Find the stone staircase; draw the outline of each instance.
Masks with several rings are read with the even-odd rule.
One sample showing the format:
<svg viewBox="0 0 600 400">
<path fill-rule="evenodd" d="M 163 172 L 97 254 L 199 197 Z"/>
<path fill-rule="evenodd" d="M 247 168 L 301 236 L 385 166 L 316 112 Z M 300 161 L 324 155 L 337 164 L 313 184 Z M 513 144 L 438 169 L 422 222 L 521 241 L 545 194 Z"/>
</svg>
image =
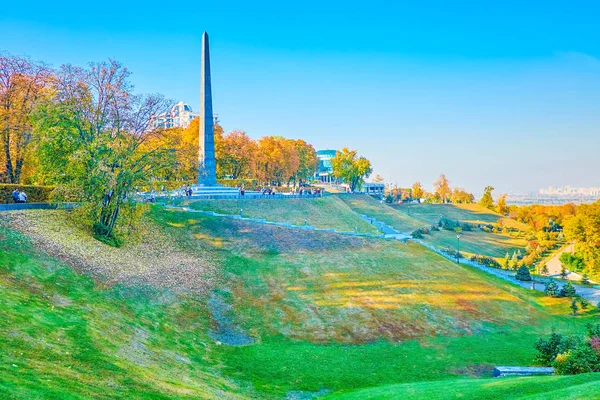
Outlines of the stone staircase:
<svg viewBox="0 0 600 400">
<path fill-rule="evenodd" d="M 403 241 L 411 239 L 411 236 L 407 233 L 403 233 L 398 231 L 389 225 L 383 222 L 376 219 L 363 214 L 358 214 L 360 218 L 364 220 L 374 226 L 384 234 L 386 238 L 392 238 Z"/>
</svg>

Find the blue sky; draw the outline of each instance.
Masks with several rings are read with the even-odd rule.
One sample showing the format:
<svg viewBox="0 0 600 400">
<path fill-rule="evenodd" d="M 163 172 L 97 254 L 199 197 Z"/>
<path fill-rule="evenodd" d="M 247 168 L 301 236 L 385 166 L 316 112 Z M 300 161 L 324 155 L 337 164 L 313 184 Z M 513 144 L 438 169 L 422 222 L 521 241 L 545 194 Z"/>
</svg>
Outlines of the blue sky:
<svg viewBox="0 0 600 400">
<path fill-rule="evenodd" d="M 600 4 L 591 1 L 415 2 L 310 2 L 242 2 L 226 1 L 198 2 L 106 1 L 99 3 L 61 1 L 49 2 L 5 3 L 0 14 L 0 50 L 26 55 L 58 66 L 64 63 L 81 65 L 111 57 L 121 61 L 134 72 L 132 79 L 138 92 L 159 92 L 172 99 L 186 101 L 196 110 L 199 103 L 200 36 L 205 29 L 210 33 L 214 107 L 225 130 L 242 129 L 255 138 L 269 134 L 304 139 L 321 148 L 356 147 L 385 179 L 406 186 L 417 180 L 429 186 L 442 171 L 454 185 L 478 192 L 489 183 L 502 192 L 533 190 L 550 185 L 600 186 L 600 23 Z"/>
</svg>

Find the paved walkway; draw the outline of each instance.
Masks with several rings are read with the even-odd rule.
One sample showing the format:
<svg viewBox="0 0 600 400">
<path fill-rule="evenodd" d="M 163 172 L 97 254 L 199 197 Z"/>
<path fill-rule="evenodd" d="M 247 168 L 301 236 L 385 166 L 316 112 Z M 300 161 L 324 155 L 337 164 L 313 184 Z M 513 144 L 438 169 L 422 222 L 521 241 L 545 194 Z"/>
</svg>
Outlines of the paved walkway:
<svg viewBox="0 0 600 400">
<path fill-rule="evenodd" d="M 411 238 L 409 234 L 401 232 L 395 229 L 391 226 L 383 222 L 376 219 L 363 214 L 356 214 L 361 218 L 367 222 L 373 225 L 385 235 L 386 237 L 395 238 L 399 240 L 407 240 Z"/>
<path fill-rule="evenodd" d="M 570 243 L 554 254 L 554 256 L 545 264 L 548 270 L 548 275 L 552 277 L 561 278 L 562 264 L 560 260 L 560 256 L 565 252 L 574 253 L 574 243 Z M 565 279 L 575 281 L 579 281 L 583 278 L 579 273 L 572 272 L 567 269 L 567 275 Z"/>
<path fill-rule="evenodd" d="M 0 204 L 0 211 L 15 211 L 19 210 L 42 209 L 71 209 L 75 207 L 76 203 L 62 203 L 58 204 L 48 203 L 12 203 L 8 204 Z"/>
</svg>

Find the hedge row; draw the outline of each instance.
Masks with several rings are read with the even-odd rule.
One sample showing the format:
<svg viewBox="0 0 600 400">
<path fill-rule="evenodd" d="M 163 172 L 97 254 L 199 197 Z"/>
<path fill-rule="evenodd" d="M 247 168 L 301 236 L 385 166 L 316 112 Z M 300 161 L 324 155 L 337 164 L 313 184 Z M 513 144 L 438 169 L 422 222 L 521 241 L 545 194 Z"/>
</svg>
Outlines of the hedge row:
<svg viewBox="0 0 600 400">
<path fill-rule="evenodd" d="M 28 202 L 30 203 L 49 202 L 51 194 L 55 187 L 47 186 L 19 185 L 15 184 L 0 184 L 0 203 L 6 204 L 7 203 L 13 203 L 12 194 L 15 189 L 25 192 L 28 198 Z"/>
</svg>

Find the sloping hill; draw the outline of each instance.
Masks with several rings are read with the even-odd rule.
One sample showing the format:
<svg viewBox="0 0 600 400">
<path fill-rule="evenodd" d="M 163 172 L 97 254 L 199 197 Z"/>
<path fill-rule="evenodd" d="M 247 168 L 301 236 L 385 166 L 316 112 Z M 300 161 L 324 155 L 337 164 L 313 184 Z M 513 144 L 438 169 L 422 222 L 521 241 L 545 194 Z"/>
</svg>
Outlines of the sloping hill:
<svg viewBox="0 0 600 400">
<path fill-rule="evenodd" d="M 432 204 L 425 203 L 421 204 L 392 204 L 391 207 L 407 215 L 427 222 L 431 224 L 437 223 L 442 216 L 454 221 L 467 222 L 474 224 L 498 224 L 517 229 L 525 232 L 530 230 L 529 226 L 525 224 L 504 216 L 477 204 Z"/>
<path fill-rule="evenodd" d="M 374 218 L 391 226 L 398 231 L 405 233 L 409 233 L 428 224 L 421 221 L 398 212 L 386 204 L 382 203 L 367 195 L 345 194 L 336 195 L 351 208 L 356 213 L 365 215 Z"/>
<path fill-rule="evenodd" d="M 563 299 L 550 299 L 522 289 L 468 267 L 458 266 L 418 245 L 261 225 L 154 207 L 147 219 L 145 235 L 118 250 L 94 241 L 62 211 L 47 212 L 37 211 L 0 215 L 0 285 L 3 301 L 0 305 L 0 340 L 11 350 L 0 355 L 0 393 L 23 393 L 22 398 L 136 397 L 141 398 L 275 398 L 344 392 L 386 385 L 467 376 L 489 376 L 493 364 L 529 364 L 533 356 L 533 344 L 539 335 L 549 333 L 553 327 L 563 332 L 580 331 L 592 316 L 566 317 L 568 306 Z M 229 338 L 237 333 L 249 338 L 248 345 L 230 346 Z"/>
<path fill-rule="evenodd" d="M 340 195 L 338 196 L 356 212 L 383 221 L 397 230 L 404 232 L 411 232 L 416 229 L 430 226 L 437 223 L 441 216 L 454 220 L 465 222 L 486 224 L 491 223 L 495 224 L 501 221 L 512 226 L 519 223 L 509 218 L 505 218 L 477 205 L 425 204 L 397 205 L 390 205 L 384 204 L 367 195 Z M 507 253 L 511 254 L 519 249 L 523 253 L 528 242 L 522 237 L 511 236 L 505 233 L 494 233 L 475 230 L 470 232 L 465 231 L 461 233 L 460 250 L 468 255 L 477 254 L 498 258 L 504 257 Z M 424 235 L 423 241 L 440 249 L 448 249 L 456 250 L 459 245 L 455 232 L 441 230 Z"/>
<path fill-rule="evenodd" d="M 29 238 L 7 227 L 6 219 L 0 214 L 0 336 L 0 399 L 76 399 L 99 398 L 113 399 L 132 398 L 141 399 L 196 398 L 244 398 L 243 393 L 253 393 L 221 375 L 213 366 L 209 349 L 208 324 L 209 320 L 204 302 L 194 297 L 179 297 L 170 291 L 141 285 L 136 286 L 117 284 L 110 287 L 79 274 L 58 260 L 39 253 Z"/>
<path fill-rule="evenodd" d="M 200 233 L 207 245 L 215 237 L 221 238 L 222 259 L 226 283 L 220 287 L 219 293 L 232 307 L 232 319 L 257 341 L 255 345 L 239 347 L 219 347 L 228 372 L 240 380 L 249 379 L 258 389 L 276 393 L 298 390 L 317 392 L 323 389 L 337 391 L 355 387 L 376 386 L 391 382 L 411 382 L 460 375 L 490 376 L 492 366 L 499 364 L 529 364 L 533 356 L 533 343 L 539 334 L 552 329 L 580 330 L 585 320 L 554 315 L 568 313 L 566 302 L 519 289 L 479 271 L 456 265 L 416 244 L 404 244 L 394 241 L 341 237 L 337 235 L 272 228 L 265 232 L 247 223 L 228 221 L 182 212 L 171 211 L 155 215 L 179 241 L 193 241 Z M 239 232 L 244 241 L 232 240 Z"/>
<path fill-rule="evenodd" d="M 318 198 L 296 199 L 245 199 L 199 200 L 190 203 L 190 208 L 198 210 L 211 211 L 223 214 L 237 215 L 242 211 L 245 217 L 264 219 L 275 222 L 289 222 L 295 225 L 302 225 L 306 223 L 318 228 L 333 229 L 340 231 L 355 231 L 355 229 L 360 233 L 378 233 L 377 229 L 372 226 L 359 217 L 342 201 L 336 196 L 327 196 Z"/>
</svg>

